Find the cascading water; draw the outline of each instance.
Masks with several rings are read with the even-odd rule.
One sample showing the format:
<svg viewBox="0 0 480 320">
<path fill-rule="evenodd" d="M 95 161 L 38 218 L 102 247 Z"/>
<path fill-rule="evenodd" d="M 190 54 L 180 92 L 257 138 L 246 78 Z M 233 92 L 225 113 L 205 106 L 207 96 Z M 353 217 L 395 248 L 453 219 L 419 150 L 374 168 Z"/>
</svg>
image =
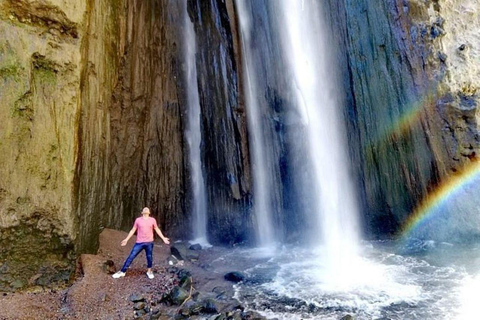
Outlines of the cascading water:
<svg viewBox="0 0 480 320">
<path fill-rule="evenodd" d="M 248 308 L 256 310 L 271 318 L 285 319 L 339 319 L 350 313 L 358 320 L 375 319 L 468 319 L 476 316 L 474 293 L 479 289 L 480 270 L 479 265 L 480 247 L 478 243 L 459 246 L 445 242 L 419 241 L 410 246 L 394 241 L 365 242 L 360 244 L 354 187 L 349 178 L 349 164 L 340 102 L 333 54 L 330 50 L 332 44 L 322 18 L 322 1 L 309 0 L 249 1 L 237 0 L 236 5 L 242 33 L 242 52 L 251 148 L 253 155 L 255 206 L 261 236 L 272 224 L 272 215 L 260 216 L 272 212 L 272 188 L 280 187 L 269 179 L 271 162 L 283 162 L 282 170 L 283 196 L 285 201 L 285 190 L 295 192 L 295 196 L 288 199 L 296 203 L 282 212 L 289 217 L 284 220 L 286 234 L 300 225 L 294 219 L 305 219 L 304 225 L 317 236 L 318 250 L 286 244 L 267 258 L 258 255 L 258 250 L 232 251 L 217 261 L 223 268 L 244 267 L 247 277 L 252 280 L 236 285 L 236 298 Z M 269 156 L 274 140 L 266 127 L 273 122 L 279 124 L 276 129 L 286 150 L 281 159 Z M 462 203 L 474 198 L 468 195 L 467 199 L 457 199 Z M 274 99 L 264 99 L 273 92 Z M 467 211 L 475 211 L 467 206 Z M 441 224 L 447 220 L 437 220 Z"/>
<path fill-rule="evenodd" d="M 329 270 L 328 279 L 344 279 L 349 272 L 349 264 L 357 255 L 358 234 L 357 209 L 352 183 L 349 178 L 349 158 L 347 154 L 342 115 L 342 106 L 339 102 L 339 87 L 337 83 L 334 59 L 332 59 L 331 44 L 327 37 L 326 28 L 323 24 L 321 1 L 279 1 L 281 25 L 286 26 L 286 32 L 281 33 L 283 49 L 293 76 L 291 85 L 294 89 L 298 112 L 304 119 L 309 150 L 307 152 L 311 165 L 312 188 L 303 192 L 312 194 L 312 212 L 318 213 L 315 229 L 321 234 L 325 252 L 322 256 Z"/>
<path fill-rule="evenodd" d="M 271 199 L 272 199 L 270 191 L 272 188 L 271 178 L 269 177 L 267 164 L 270 160 L 267 154 L 268 147 L 264 138 L 263 131 L 264 126 L 263 121 L 264 115 L 258 103 L 258 96 L 255 72 L 255 66 L 251 63 L 254 60 L 251 45 L 251 24 L 250 17 L 246 9 L 246 3 L 242 0 L 236 2 L 240 23 L 244 57 L 245 90 L 248 109 L 247 114 L 250 137 L 252 157 L 251 157 L 253 172 L 253 208 L 256 219 L 257 240 L 260 247 L 269 248 L 273 246 L 275 240 L 273 230 Z"/>
<path fill-rule="evenodd" d="M 200 150 L 201 146 L 200 106 L 198 92 L 196 62 L 195 58 L 196 50 L 196 44 L 194 28 L 185 7 L 185 23 L 184 34 L 186 45 L 185 55 L 186 67 L 187 91 L 188 111 L 186 136 L 189 148 L 189 158 L 192 182 L 193 196 L 193 204 L 192 209 L 194 242 L 205 246 L 209 245 L 207 238 L 207 220 L 206 215 L 207 207 L 204 180 L 202 168 L 201 154 Z"/>
</svg>

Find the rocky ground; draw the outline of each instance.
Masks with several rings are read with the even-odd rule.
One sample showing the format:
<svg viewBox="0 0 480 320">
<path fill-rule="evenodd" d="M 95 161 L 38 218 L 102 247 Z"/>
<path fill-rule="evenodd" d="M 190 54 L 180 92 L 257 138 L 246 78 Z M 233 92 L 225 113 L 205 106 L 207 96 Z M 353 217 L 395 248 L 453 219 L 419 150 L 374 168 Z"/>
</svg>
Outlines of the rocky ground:
<svg viewBox="0 0 480 320">
<path fill-rule="evenodd" d="M 100 245 L 97 255 L 82 255 L 79 260 L 77 276 L 72 285 L 66 288 L 53 290 L 38 287 L 25 292 L 9 293 L 0 293 L 0 319 L 213 319 L 217 320 L 230 319 L 238 320 L 247 319 L 265 319 L 254 312 L 245 312 L 240 304 L 232 298 L 233 294 L 232 283 L 241 279 L 242 273 L 230 274 L 229 281 L 224 276 L 230 271 L 226 265 L 222 270 L 222 262 L 213 267 L 210 262 L 221 255 L 220 251 L 226 249 L 190 250 L 188 244 L 176 243 L 170 246 L 156 242 L 154 249 L 154 270 L 155 278 L 151 280 L 146 277 L 146 260 L 143 252 L 139 255 L 130 268 L 125 278 L 113 279 L 110 274 L 120 268 L 134 243 L 134 239 L 125 247 L 121 247 L 119 242 L 127 236 L 124 232 L 106 229 L 100 234 Z"/>
</svg>

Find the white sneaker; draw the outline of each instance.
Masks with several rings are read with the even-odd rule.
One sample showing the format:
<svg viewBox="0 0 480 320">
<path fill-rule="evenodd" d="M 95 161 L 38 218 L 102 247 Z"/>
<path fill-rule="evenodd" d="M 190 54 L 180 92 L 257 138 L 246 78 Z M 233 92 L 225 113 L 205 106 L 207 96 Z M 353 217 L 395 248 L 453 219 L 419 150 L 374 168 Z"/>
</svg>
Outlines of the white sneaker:
<svg viewBox="0 0 480 320">
<path fill-rule="evenodd" d="M 111 276 L 116 279 L 121 277 L 125 277 L 125 272 L 120 271 L 116 272 L 116 273 Z"/>
<path fill-rule="evenodd" d="M 153 279 L 154 277 L 154 276 L 153 272 L 148 272 L 146 273 L 149 279 Z"/>
</svg>

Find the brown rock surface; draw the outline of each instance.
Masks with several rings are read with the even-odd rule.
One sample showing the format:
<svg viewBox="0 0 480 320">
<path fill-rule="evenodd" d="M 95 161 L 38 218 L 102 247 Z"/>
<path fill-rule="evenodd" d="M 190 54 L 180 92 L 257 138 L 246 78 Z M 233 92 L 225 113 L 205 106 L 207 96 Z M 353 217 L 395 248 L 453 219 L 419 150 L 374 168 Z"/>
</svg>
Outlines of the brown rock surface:
<svg viewBox="0 0 480 320">
<path fill-rule="evenodd" d="M 0 290 L 10 290 L 24 287 L 29 282 L 46 284 L 59 281 L 51 278 L 52 274 L 62 270 L 68 280 L 74 255 L 74 243 L 76 236 L 76 221 L 72 209 L 74 174 L 76 162 L 76 119 L 79 109 L 79 88 L 82 59 L 80 50 L 83 33 L 81 17 L 86 13 L 85 5 L 76 1 L 64 1 L 60 4 L 47 1 L 26 1 L 1 0 L 0 6 L 0 117 L 2 124 L 0 128 L 0 265 Z"/>
<path fill-rule="evenodd" d="M 126 319 L 130 319 L 133 315 L 133 304 L 128 297 L 133 293 L 142 294 L 148 302 L 160 297 L 162 293 L 168 291 L 178 280 L 176 276 L 166 271 L 166 259 L 169 254 L 169 246 L 156 243 L 154 247 L 154 268 L 155 278 L 151 280 L 146 277 L 146 262 L 144 252 L 137 257 L 124 278 L 114 279 L 102 270 L 103 263 L 111 258 L 119 269 L 136 241 L 133 237 L 127 246 L 121 248 L 120 243 L 126 236 L 126 232 L 104 229 L 100 236 L 100 247 L 97 255 L 85 254 L 80 257 L 82 273 L 69 289 L 45 291 L 39 290 L 33 292 L 0 294 L 0 319 Z"/>
<path fill-rule="evenodd" d="M 77 164 L 75 194 L 75 209 L 79 218 L 79 250 L 90 252 L 96 249 L 98 231 L 101 227 L 130 228 L 132 219 L 143 206 L 149 206 L 162 229 L 169 231 L 169 235 L 185 235 L 189 230 L 189 222 L 184 209 L 184 173 L 182 108 L 181 67 L 178 59 L 180 46 L 178 33 L 181 21 L 180 2 L 172 1 L 118 1 L 102 7 L 92 4 L 87 25 L 88 33 L 83 47 L 84 67 L 82 77 L 82 113 L 79 119 L 79 160 Z"/>
<path fill-rule="evenodd" d="M 136 258 L 123 278 L 114 279 L 102 269 L 106 260 L 113 260 L 117 270 L 121 267 L 135 242 L 135 238 L 131 238 L 127 246 L 121 248 L 120 243 L 126 236 L 126 232 L 109 229 L 104 229 L 99 236 L 99 249 L 97 255 L 81 254 L 76 281 L 69 288 L 54 290 L 45 290 L 38 288 L 25 292 L 21 292 L 0 294 L 0 319 L 10 320 L 19 319 L 133 319 L 134 306 L 140 307 L 130 299 L 133 294 L 143 297 L 145 305 L 152 310 L 160 311 L 163 319 L 170 319 L 181 310 L 182 306 L 170 306 L 159 301 L 163 295 L 179 285 L 179 273 L 191 273 L 192 287 L 187 286 L 190 295 L 200 295 L 202 299 L 218 297 L 218 306 L 226 309 L 239 303 L 232 299 L 234 294 L 232 284 L 223 279 L 224 274 L 236 268 L 249 268 L 256 263 L 255 259 L 248 261 L 236 252 L 217 247 L 199 251 L 199 260 L 194 262 L 186 261 L 180 266 L 167 266 L 167 258 L 170 254 L 170 246 L 155 242 L 153 260 L 154 279 L 148 279 L 146 275 L 146 260 L 143 252 Z"/>
</svg>

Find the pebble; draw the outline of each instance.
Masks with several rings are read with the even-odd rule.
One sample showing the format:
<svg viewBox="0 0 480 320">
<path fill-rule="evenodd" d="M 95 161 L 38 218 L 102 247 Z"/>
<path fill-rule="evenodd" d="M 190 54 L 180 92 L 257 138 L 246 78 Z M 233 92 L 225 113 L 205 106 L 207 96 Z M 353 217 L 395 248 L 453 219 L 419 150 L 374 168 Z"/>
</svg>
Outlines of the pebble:
<svg viewBox="0 0 480 320">
<path fill-rule="evenodd" d="M 133 306 L 134 310 L 140 310 L 145 309 L 146 305 L 146 303 L 144 302 L 137 302 L 136 304 L 135 302 L 134 308 Z"/>
<path fill-rule="evenodd" d="M 114 274 L 116 271 L 115 265 L 113 261 L 112 260 L 108 260 L 106 261 L 105 261 L 102 267 L 103 271 L 107 273 L 108 274 Z"/>
<path fill-rule="evenodd" d="M 133 302 L 136 302 L 145 301 L 145 299 L 142 295 L 135 293 L 134 293 L 130 295 L 129 300 Z"/>
</svg>

